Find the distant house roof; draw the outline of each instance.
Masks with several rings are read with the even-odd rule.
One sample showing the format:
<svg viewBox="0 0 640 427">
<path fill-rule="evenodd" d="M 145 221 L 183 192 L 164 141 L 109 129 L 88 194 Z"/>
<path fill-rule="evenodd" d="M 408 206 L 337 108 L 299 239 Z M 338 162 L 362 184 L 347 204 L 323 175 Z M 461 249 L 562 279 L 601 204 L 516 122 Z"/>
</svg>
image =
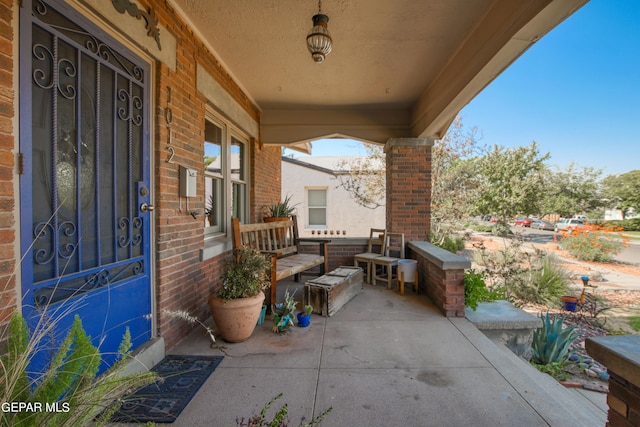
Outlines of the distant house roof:
<svg viewBox="0 0 640 427">
<path fill-rule="evenodd" d="M 363 156 L 316 156 L 294 157 L 283 156 L 281 160 L 291 163 L 332 174 L 349 171 L 348 163 L 368 159 L 371 161 L 376 160 Z M 384 169 L 384 165 L 381 164 L 379 169 Z"/>
</svg>

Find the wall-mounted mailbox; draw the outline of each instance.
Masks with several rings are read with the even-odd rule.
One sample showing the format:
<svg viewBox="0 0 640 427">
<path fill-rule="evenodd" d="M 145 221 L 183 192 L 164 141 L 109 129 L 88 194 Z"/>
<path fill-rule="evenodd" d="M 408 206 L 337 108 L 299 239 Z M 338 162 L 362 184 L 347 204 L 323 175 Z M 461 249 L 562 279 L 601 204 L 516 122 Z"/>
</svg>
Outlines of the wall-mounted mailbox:
<svg viewBox="0 0 640 427">
<path fill-rule="evenodd" d="M 180 197 L 196 197 L 196 193 L 197 171 L 195 170 L 181 166 L 179 167 L 180 181 Z"/>
</svg>

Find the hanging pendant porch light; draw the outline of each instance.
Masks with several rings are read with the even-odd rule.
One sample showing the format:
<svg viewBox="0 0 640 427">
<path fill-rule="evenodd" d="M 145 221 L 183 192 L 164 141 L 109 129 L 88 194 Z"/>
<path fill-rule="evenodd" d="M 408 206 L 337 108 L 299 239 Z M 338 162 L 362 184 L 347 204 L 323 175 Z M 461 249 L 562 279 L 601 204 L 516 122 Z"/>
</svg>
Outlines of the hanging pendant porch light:
<svg viewBox="0 0 640 427">
<path fill-rule="evenodd" d="M 314 62 L 319 63 L 323 62 L 325 58 L 332 50 L 332 39 L 327 27 L 329 19 L 327 15 L 321 13 L 321 0 L 318 0 L 318 13 L 312 17 L 313 27 L 309 32 L 306 40 L 308 49 L 311 53 Z"/>
</svg>

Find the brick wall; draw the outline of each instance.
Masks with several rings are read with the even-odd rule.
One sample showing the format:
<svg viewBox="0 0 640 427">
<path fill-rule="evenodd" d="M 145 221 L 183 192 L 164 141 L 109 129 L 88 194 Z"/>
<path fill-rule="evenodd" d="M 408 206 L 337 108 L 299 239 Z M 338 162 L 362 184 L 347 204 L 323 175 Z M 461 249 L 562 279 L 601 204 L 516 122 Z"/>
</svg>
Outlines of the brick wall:
<svg viewBox="0 0 640 427">
<path fill-rule="evenodd" d="M 610 376 L 609 380 L 607 402 L 609 409 L 607 427 L 623 427 L 640 426 L 640 335 L 613 335 L 612 336 L 590 337 L 585 340 L 585 348 L 588 354 L 606 367 Z"/>
<path fill-rule="evenodd" d="M 464 274 L 464 270 L 460 269 L 452 270 L 443 270 L 423 258 L 418 257 L 419 285 L 420 290 L 425 292 L 434 305 L 447 317 L 465 317 L 464 302 L 464 287 L 463 282 Z"/>
<path fill-rule="evenodd" d="M 12 19 L 18 9 L 13 0 L 0 0 L 0 331 L 3 331 L 10 316 L 17 304 L 15 291 L 16 283 L 15 278 L 12 274 L 17 266 L 16 261 L 18 257 L 16 249 L 16 195 L 14 191 L 14 180 L 17 176 L 15 147 L 14 122 L 16 112 L 14 108 L 15 94 L 13 87 L 14 77 L 13 37 L 14 31 Z"/>
<path fill-rule="evenodd" d="M 204 245 L 203 211 L 204 207 L 204 174 L 198 174 L 198 196 L 190 200 L 190 209 L 197 210 L 200 215 L 194 219 L 186 210 L 185 201 L 179 199 L 179 164 L 200 171 L 203 167 L 203 150 L 206 98 L 196 89 L 196 69 L 198 63 L 215 79 L 254 120 L 260 121 L 259 110 L 233 80 L 230 75 L 189 28 L 163 0 L 139 1 L 141 7 L 150 7 L 155 10 L 160 24 L 166 27 L 177 40 L 177 62 L 175 72 L 160 62 L 156 62 L 156 144 L 154 153 L 155 161 L 156 247 L 157 251 L 156 274 L 156 293 L 158 312 L 158 333 L 164 337 L 167 349 L 173 348 L 193 327 L 182 321 L 162 314 L 162 310 L 185 310 L 203 320 L 210 316 L 207 301 L 209 296 L 219 285 L 219 278 L 230 257 L 228 253 L 204 261 L 200 261 L 200 252 Z M 280 198 L 280 149 L 276 147 L 260 148 L 259 141 L 252 139 L 249 148 L 251 178 L 250 183 L 251 217 L 257 219 L 261 205 Z M 173 119 L 172 127 L 175 156 L 172 163 L 167 163 L 166 143 L 169 137 L 165 117 L 166 108 L 171 108 Z"/>
<path fill-rule="evenodd" d="M 608 416 L 608 427 L 615 427 L 640 426 L 640 388 L 622 377 L 610 371 L 609 388 L 607 403 L 609 407 Z"/>
<path fill-rule="evenodd" d="M 426 242 L 414 242 L 408 252 L 407 257 L 418 261 L 417 269 L 419 274 L 418 279 L 420 292 L 425 293 L 434 305 L 447 317 L 465 317 L 464 292 L 464 271 L 471 266 L 470 261 L 449 253 Z M 444 255 L 454 261 L 453 263 L 443 262 Z M 421 246 L 422 250 L 414 250 L 416 244 Z"/>
<path fill-rule="evenodd" d="M 265 146 L 261 147 L 255 142 L 251 157 L 252 184 L 251 187 L 251 208 L 252 214 L 250 221 L 253 223 L 262 221 L 264 207 L 269 206 L 277 202 L 281 199 L 281 151 L 280 147 Z"/>
<path fill-rule="evenodd" d="M 386 227 L 388 231 L 405 233 L 405 241 L 428 241 L 428 234 L 430 229 L 431 211 L 431 152 L 432 145 L 429 140 L 418 138 L 399 138 L 390 140 L 385 147 L 387 171 L 386 182 Z"/>
</svg>

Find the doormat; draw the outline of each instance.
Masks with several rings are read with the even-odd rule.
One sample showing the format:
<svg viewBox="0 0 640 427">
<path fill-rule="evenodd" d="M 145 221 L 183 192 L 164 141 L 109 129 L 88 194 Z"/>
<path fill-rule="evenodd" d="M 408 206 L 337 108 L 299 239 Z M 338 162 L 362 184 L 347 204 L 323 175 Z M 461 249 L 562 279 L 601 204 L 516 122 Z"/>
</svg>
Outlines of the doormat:
<svg viewBox="0 0 640 427">
<path fill-rule="evenodd" d="M 165 423 L 173 423 L 202 385 L 223 359 L 223 356 L 203 356 L 169 355 L 151 369 L 165 380 L 145 386 L 123 399 L 123 403 L 120 408 L 112 417 L 111 421 L 118 422 L 144 423 L 148 422 Z"/>
</svg>

